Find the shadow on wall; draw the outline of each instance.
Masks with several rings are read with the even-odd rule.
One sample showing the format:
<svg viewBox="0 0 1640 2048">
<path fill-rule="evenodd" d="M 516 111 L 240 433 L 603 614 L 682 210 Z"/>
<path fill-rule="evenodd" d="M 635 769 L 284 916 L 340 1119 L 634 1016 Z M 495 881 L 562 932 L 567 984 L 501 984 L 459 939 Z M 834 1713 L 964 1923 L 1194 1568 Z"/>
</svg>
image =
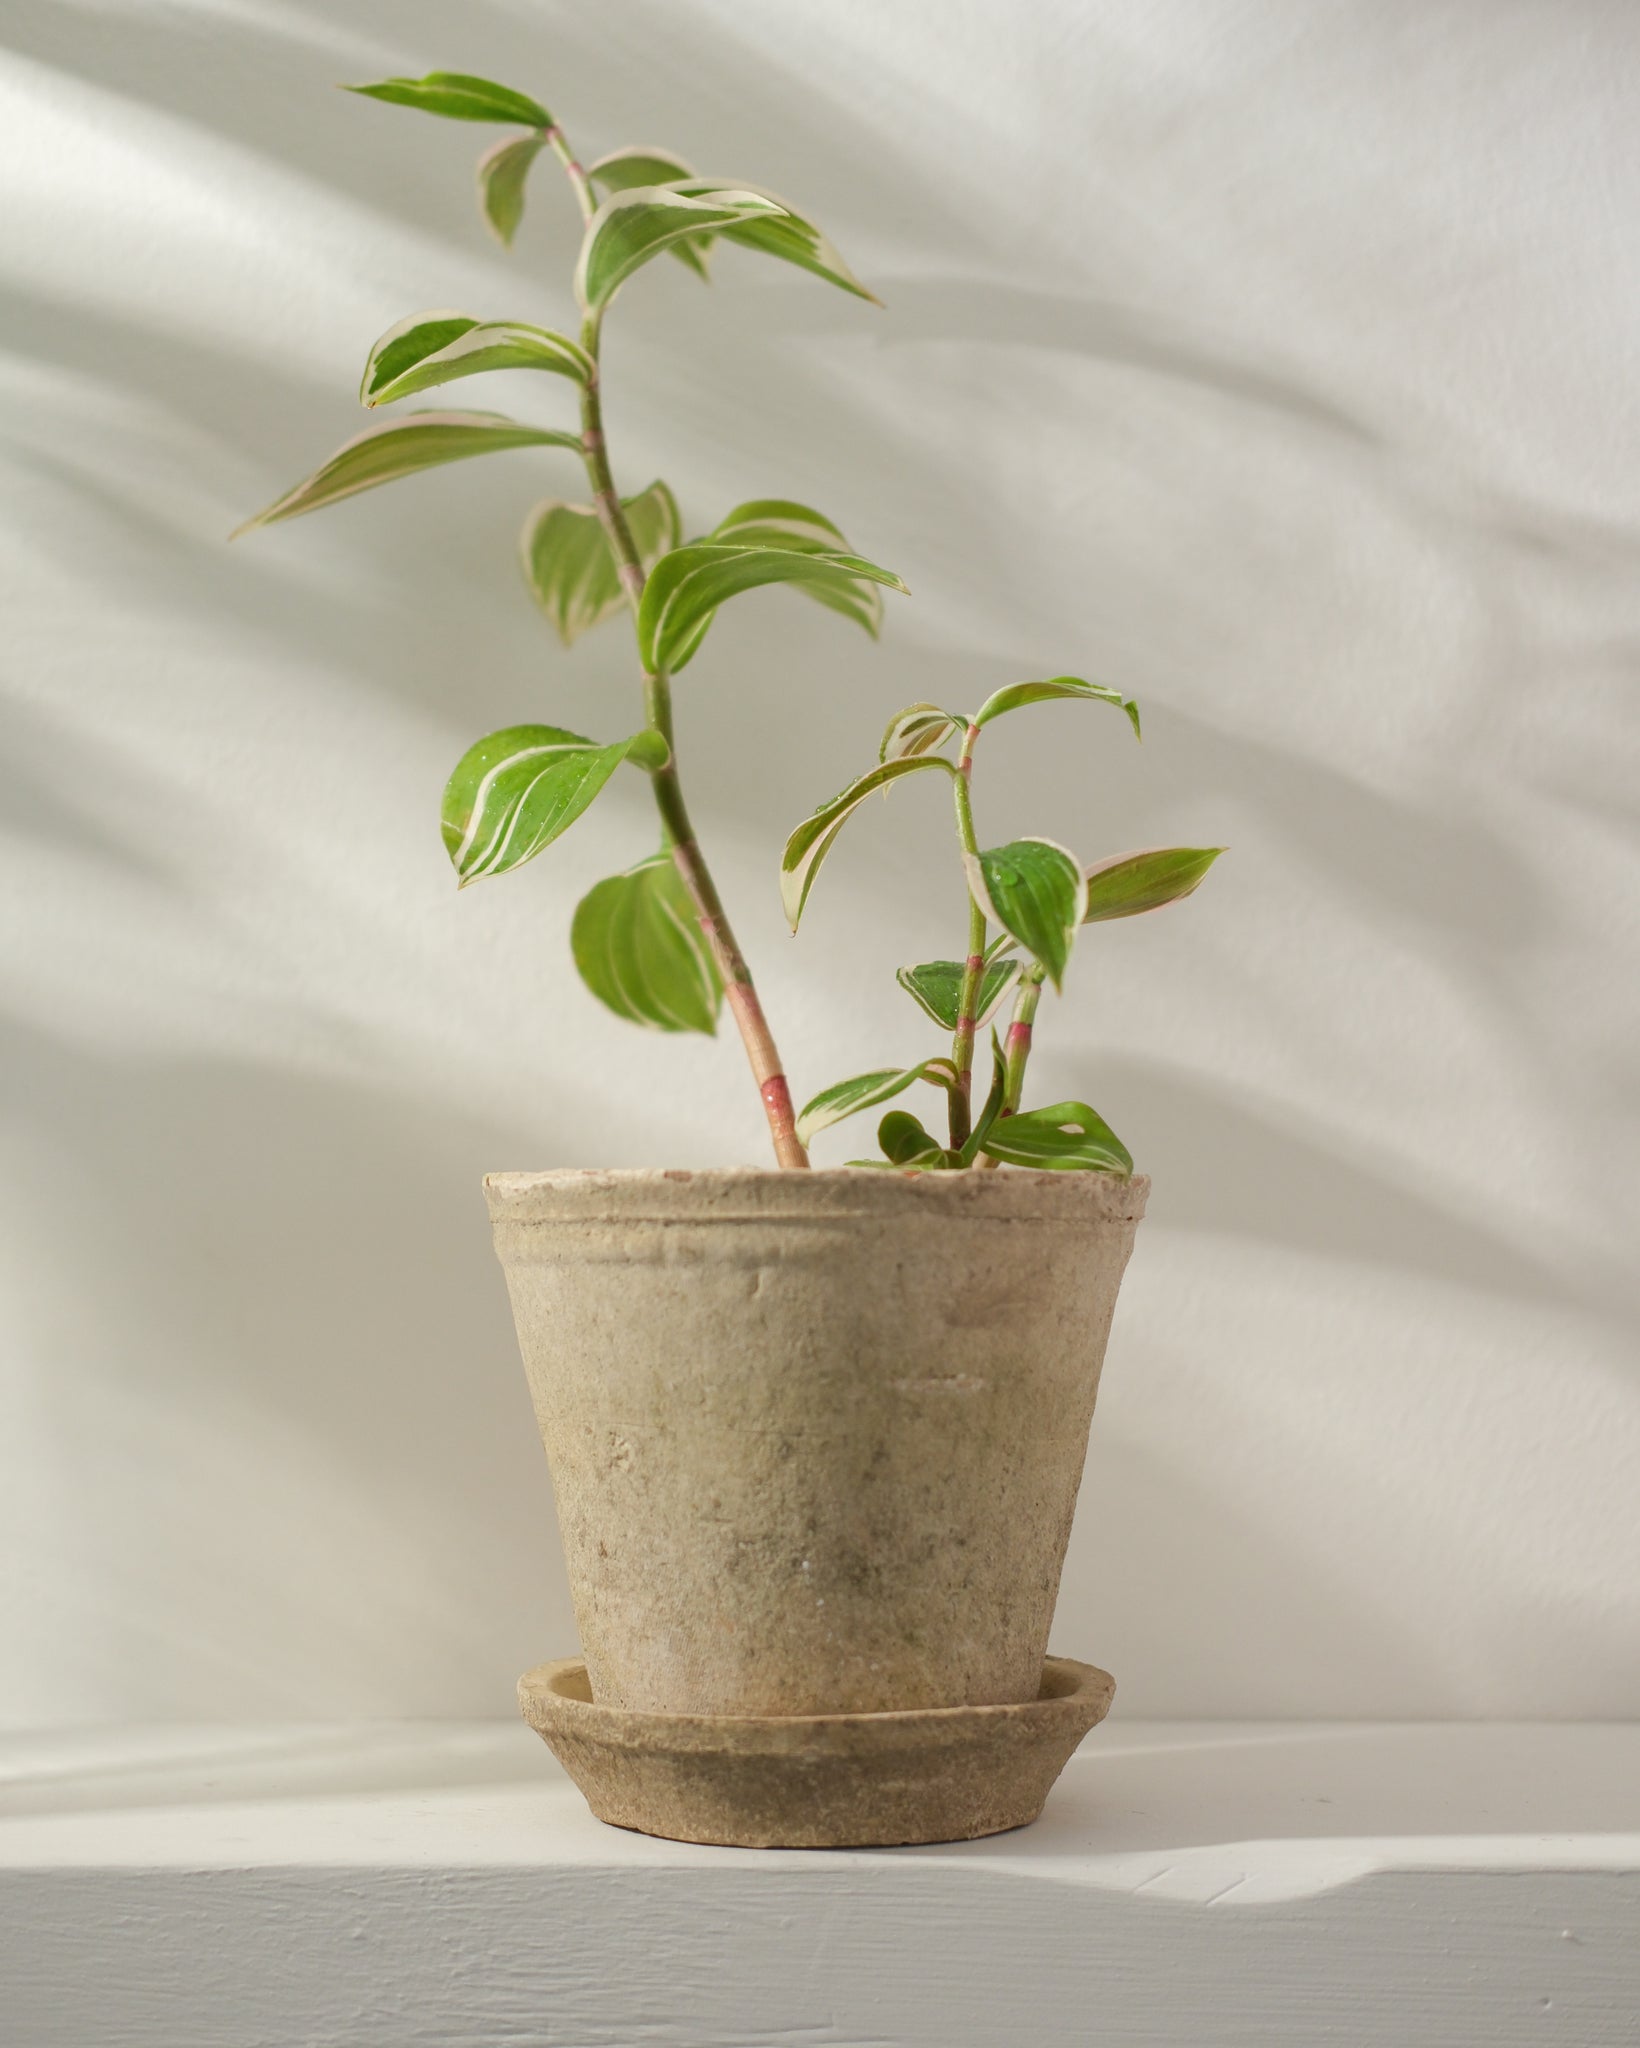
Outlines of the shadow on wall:
<svg viewBox="0 0 1640 2048">
<path fill-rule="evenodd" d="M 96 1596 L 78 1616 L 83 1718 L 421 1712 L 429 1697 L 451 1714 L 508 1714 L 517 1670 L 574 1638 L 545 1474 L 479 1190 L 482 1172 L 513 1156 L 517 1135 L 409 1094 L 243 1062 L 116 1060 L 8 1029 L 4 1049 L 8 1124 L 26 1167 L 14 1236 L 30 1246 L 19 1285 L 52 1333 L 33 1369 L 43 1442 L 67 1446 L 89 1508 L 65 1495 L 61 1512 L 92 1527 L 58 1529 L 67 1557 L 102 1546 Z"/>
</svg>

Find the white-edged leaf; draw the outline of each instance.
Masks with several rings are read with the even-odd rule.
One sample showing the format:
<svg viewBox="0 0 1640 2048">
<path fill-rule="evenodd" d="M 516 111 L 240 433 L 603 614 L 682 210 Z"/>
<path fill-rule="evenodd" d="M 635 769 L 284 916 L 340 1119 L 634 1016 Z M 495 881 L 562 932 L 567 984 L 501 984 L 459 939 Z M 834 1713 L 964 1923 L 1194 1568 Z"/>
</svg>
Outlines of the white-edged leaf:
<svg viewBox="0 0 1640 2048">
<path fill-rule="evenodd" d="M 1064 676 L 1009 685 L 994 693 L 975 715 L 975 726 L 983 726 L 1004 713 L 1030 704 L 1059 699 L 1079 699 L 1108 703 L 1122 710 L 1128 717 L 1136 735 L 1140 737 L 1140 715 L 1135 701 L 1110 688 L 1074 677 Z"/>
<path fill-rule="evenodd" d="M 964 858 L 970 890 L 983 911 L 1042 965 L 1056 989 L 1060 988 L 1074 938 L 1085 908 L 1087 885 L 1074 855 L 1054 841 L 1029 837 Z"/>
<path fill-rule="evenodd" d="M 456 312 L 432 312 L 411 316 L 384 333 L 371 349 L 361 383 L 360 400 L 374 407 L 465 376 L 507 369 L 534 369 L 558 374 L 582 385 L 594 372 L 593 360 L 578 343 L 556 332 L 525 323 L 480 322 Z"/>
<path fill-rule="evenodd" d="M 818 1132 L 866 1108 L 891 1099 L 916 1082 L 924 1079 L 949 1090 L 956 1085 L 955 1071 L 948 1059 L 933 1059 L 903 1070 L 879 1070 L 847 1079 L 822 1091 L 805 1106 L 795 1122 L 798 1141 L 807 1147 Z"/>
<path fill-rule="evenodd" d="M 751 194 L 767 202 L 766 212 L 750 214 L 721 230 L 722 239 L 755 249 L 806 270 L 873 304 L 882 303 L 853 274 L 836 248 L 815 225 L 787 203 L 761 188 L 722 180 L 697 178 L 677 181 L 668 189 L 689 196 L 707 198 L 731 192 L 738 197 Z"/>
<path fill-rule="evenodd" d="M 952 1032 L 957 1028 L 965 962 L 939 960 L 897 970 L 897 981 L 933 1021 Z M 1020 973 L 1017 961 L 1003 961 L 984 967 L 974 1025 L 981 1026 L 988 1021 L 1004 994 Z"/>
<path fill-rule="evenodd" d="M 565 646 L 623 606 L 624 598 L 615 560 L 595 510 L 591 506 L 547 499 L 533 509 L 521 534 L 521 555 L 526 582 Z M 676 503 L 668 486 L 658 480 L 641 493 L 622 501 L 629 526 L 645 569 L 679 542 L 680 524 Z"/>
<path fill-rule="evenodd" d="M 616 191 L 603 201 L 588 222 L 575 272 L 576 299 L 588 313 L 603 309 L 623 282 L 657 253 L 683 238 L 722 230 L 780 210 L 779 204 L 755 193 L 734 188 L 715 189 L 710 197 L 695 197 L 668 184 Z"/>
<path fill-rule="evenodd" d="M 441 812 L 444 843 L 461 885 L 517 867 L 543 849 L 585 811 L 624 760 L 652 756 L 659 738 L 647 731 L 606 747 L 559 728 L 524 724 L 493 733 L 470 748 L 459 761 L 446 786 Z"/>
<path fill-rule="evenodd" d="M 236 529 L 236 534 L 316 510 L 364 490 L 454 460 L 530 445 L 562 446 L 580 451 L 579 435 L 529 426 L 497 414 L 430 410 L 376 423 L 345 443 L 321 468 Z"/>
<path fill-rule="evenodd" d="M 1085 870 L 1088 892 L 1084 923 L 1114 920 L 1157 909 L 1192 894 L 1224 848 L 1173 848 L 1145 850 L 1096 863 Z"/>
<path fill-rule="evenodd" d="M 989 1156 L 1016 1167 L 1061 1171 L 1104 1171 L 1126 1178 L 1134 1171 L 1131 1154 L 1102 1118 L 1088 1104 L 1070 1101 L 998 1118 L 985 1134 L 984 1149 Z"/>
<path fill-rule="evenodd" d="M 398 77 L 369 84 L 344 86 L 349 92 L 447 118 L 502 123 L 544 129 L 553 125 L 550 113 L 535 100 L 512 89 L 475 75 L 436 71 L 417 79 Z"/>
<path fill-rule="evenodd" d="M 956 770 L 942 757 L 934 755 L 880 764 L 806 819 L 791 834 L 784 849 L 781 872 L 782 903 L 790 927 L 796 931 L 817 871 L 848 819 L 870 795 L 906 775 L 925 769 L 940 769 L 954 777 Z"/>
<path fill-rule="evenodd" d="M 695 174 L 692 166 L 673 152 L 654 146 L 627 146 L 608 153 L 588 166 L 586 174 L 590 182 L 607 193 L 668 184 L 674 181 L 692 178 Z"/>
<path fill-rule="evenodd" d="M 476 169 L 481 211 L 489 227 L 504 246 L 511 246 L 524 213 L 526 182 L 535 160 L 546 143 L 545 134 L 533 133 L 501 141 L 482 153 Z"/>
<path fill-rule="evenodd" d="M 613 151 L 588 167 L 587 178 L 606 194 L 638 187 L 659 185 L 695 176 L 692 166 L 671 152 L 651 146 L 636 146 Z M 667 251 L 704 281 L 709 281 L 709 254 L 712 238 L 708 233 L 672 241 Z"/>
<path fill-rule="evenodd" d="M 772 545 L 817 552 L 850 551 L 850 544 L 841 529 L 815 509 L 794 501 L 770 498 L 747 501 L 734 508 L 713 530 L 713 538 L 736 540 L 744 545 Z"/>
<path fill-rule="evenodd" d="M 710 543 L 748 547 L 769 547 L 827 557 L 855 553 L 849 541 L 839 528 L 812 508 L 790 500 L 762 499 L 736 506 L 705 538 Z M 855 577 L 845 581 L 798 579 L 792 587 L 851 619 L 874 637 L 880 634 L 883 606 L 881 588 L 871 580 Z"/>
<path fill-rule="evenodd" d="M 595 886 L 577 907 L 571 926 L 571 949 L 582 979 L 595 996 L 619 1016 L 652 1029 L 715 1034 L 723 992 L 722 981 L 685 886 L 669 853 L 662 852 Z"/>
<path fill-rule="evenodd" d="M 907 588 L 897 575 L 850 553 L 705 541 L 675 549 L 660 560 L 646 583 L 638 614 L 639 651 L 647 669 L 678 672 L 696 652 L 720 605 L 732 596 L 752 588 L 780 582 L 799 584 L 812 596 L 828 590 L 836 600 L 849 597 L 863 580 L 878 583 L 903 593 Z M 871 619 L 853 613 L 871 630 Z"/>
<path fill-rule="evenodd" d="M 907 707 L 892 719 L 885 731 L 879 752 L 880 761 L 908 758 L 932 751 L 965 730 L 966 721 L 930 703 L 920 702 Z"/>
</svg>

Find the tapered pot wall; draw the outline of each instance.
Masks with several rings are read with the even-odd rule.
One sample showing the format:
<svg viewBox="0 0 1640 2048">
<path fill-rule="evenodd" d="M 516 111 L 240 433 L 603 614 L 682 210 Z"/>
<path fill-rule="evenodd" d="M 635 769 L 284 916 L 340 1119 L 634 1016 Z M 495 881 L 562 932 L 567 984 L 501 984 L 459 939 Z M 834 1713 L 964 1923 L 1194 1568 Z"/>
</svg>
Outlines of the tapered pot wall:
<svg viewBox="0 0 1640 2048">
<path fill-rule="evenodd" d="M 553 1483 L 581 1642 L 595 1701 L 645 1712 L 746 1715 L 851 1713 L 1036 1699 L 1112 1313 L 1149 1183 L 1082 1174 L 732 1171 L 500 1174 L 485 1186 Z"/>
</svg>

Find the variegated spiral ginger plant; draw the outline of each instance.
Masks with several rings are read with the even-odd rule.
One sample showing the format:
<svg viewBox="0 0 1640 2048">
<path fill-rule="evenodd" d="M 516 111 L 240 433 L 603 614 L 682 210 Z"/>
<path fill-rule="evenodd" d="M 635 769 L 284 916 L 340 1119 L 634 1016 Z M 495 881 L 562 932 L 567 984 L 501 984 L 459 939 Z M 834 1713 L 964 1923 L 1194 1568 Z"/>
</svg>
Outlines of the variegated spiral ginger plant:
<svg viewBox="0 0 1640 2048">
<path fill-rule="evenodd" d="M 530 512 L 521 541 L 529 586 L 565 644 L 624 607 L 633 619 L 643 680 L 644 724 L 608 745 L 547 725 L 509 726 L 476 743 L 459 761 L 443 794 L 443 837 L 461 884 L 522 865 L 563 833 L 624 764 L 648 776 L 659 815 L 662 850 L 593 888 L 574 912 L 571 950 L 586 986 L 619 1017 L 658 1029 L 713 1032 L 725 998 L 743 1039 L 781 1167 L 807 1167 L 807 1142 L 818 1130 L 926 1080 L 946 1092 L 949 1130 L 943 1143 L 903 1110 L 881 1120 L 882 1164 L 923 1171 L 1000 1164 L 1130 1172 L 1129 1154 L 1091 1107 L 1077 1102 L 1024 1111 L 1020 1096 L 1042 982 L 1059 983 L 1079 925 L 1157 907 L 1194 890 L 1219 849 L 1166 849 L 1083 870 L 1064 848 L 1037 838 L 982 852 L 976 841 L 969 790 L 975 742 L 991 719 L 1029 702 L 1078 696 L 1137 709 L 1114 691 L 1070 677 L 1004 687 L 970 718 L 918 704 L 891 724 L 877 766 L 796 830 L 785 849 L 781 888 L 794 930 L 816 871 L 849 816 L 870 793 L 916 771 L 950 776 L 970 907 L 967 958 L 901 970 L 900 983 L 952 1038 L 951 1055 L 857 1077 L 822 1092 L 796 1117 L 779 1052 L 685 805 L 674 734 L 671 680 L 695 655 L 720 605 L 742 590 L 784 582 L 877 633 L 884 587 L 904 592 L 900 578 L 853 552 L 840 530 L 812 508 L 787 500 L 753 500 L 734 509 L 705 537 L 684 542 L 675 497 L 662 481 L 626 497 L 615 486 L 603 425 L 600 348 L 604 319 L 619 288 L 656 255 L 668 253 L 704 280 L 718 242 L 741 245 L 799 266 L 863 299 L 873 299 L 818 228 L 780 199 L 740 182 L 698 176 L 680 157 L 659 148 L 624 148 L 583 167 L 550 112 L 529 96 L 472 75 L 438 72 L 347 89 L 429 114 L 514 129 L 479 159 L 479 194 L 486 220 L 504 244 L 514 239 L 534 161 L 546 151 L 559 161 L 585 223 L 573 284 L 582 320 L 577 338 L 531 324 L 434 310 L 396 324 L 370 350 L 359 396 L 373 408 L 490 370 L 549 372 L 578 389 L 579 429 L 540 427 L 486 411 L 414 410 L 368 428 L 246 525 L 273 524 L 446 461 L 526 446 L 571 450 L 585 466 L 591 504 L 548 499 Z M 978 1115 L 971 1109 L 975 1033 L 1011 987 L 1016 999 L 1005 1046 L 992 1033 L 993 1082 Z"/>
</svg>

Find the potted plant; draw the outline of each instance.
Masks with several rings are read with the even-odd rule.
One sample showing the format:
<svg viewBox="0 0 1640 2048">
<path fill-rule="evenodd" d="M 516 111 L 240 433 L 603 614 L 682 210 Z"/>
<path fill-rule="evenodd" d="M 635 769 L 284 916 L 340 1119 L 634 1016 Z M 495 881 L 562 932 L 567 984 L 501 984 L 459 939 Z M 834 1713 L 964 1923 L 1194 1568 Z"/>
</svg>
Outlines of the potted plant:
<svg viewBox="0 0 1640 2048">
<path fill-rule="evenodd" d="M 642 704 L 628 733 L 591 739 L 548 724 L 507 726 L 467 749 L 443 792 L 442 835 L 461 886 L 532 861 L 622 772 L 649 780 L 660 845 L 591 890 L 573 914 L 572 949 L 583 983 L 619 1019 L 665 1031 L 713 1032 L 726 1005 L 745 1048 L 777 1164 L 769 1170 L 495 1173 L 485 1186 L 555 1488 L 583 1654 L 522 1680 L 523 1704 L 607 1819 L 700 1840 L 802 1843 L 931 1840 L 986 1832 L 1033 1818 L 1064 1759 L 1109 1702 L 1109 1678 L 1045 1652 L 1110 1319 L 1149 1183 L 1091 1104 L 1029 1102 L 1026 1083 L 1041 993 L 1060 985 L 1085 927 L 1177 902 L 1197 886 L 1220 849 L 1167 847 L 1089 864 L 1046 837 L 985 846 L 974 820 L 973 775 L 990 724 L 1047 699 L 1109 707 L 1138 735 L 1138 708 L 1117 690 L 1070 675 L 1002 684 L 973 712 L 918 702 L 890 719 L 874 765 L 791 832 L 778 877 L 792 928 L 848 818 L 874 792 L 932 775 L 950 795 L 967 921 L 961 954 L 903 968 L 899 983 L 937 1040 L 926 1057 L 835 1082 L 795 1113 L 782 1059 L 685 802 L 671 691 L 723 604 L 747 588 L 783 582 L 873 633 L 898 576 L 859 554 L 828 517 L 793 499 L 750 499 L 690 540 L 664 482 L 622 495 L 605 438 L 600 340 L 615 295 L 663 254 L 705 279 L 721 255 L 744 248 L 797 266 L 865 301 L 872 297 L 812 221 L 763 189 L 697 173 L 668 149 L 624 148 L 583 166 L 545 106 L 484 78 L 439 73 L 351 88 L 375 99 L 504 131 L 477 166 L 484 218 L 510 243 L 537 158 L 555 157 L 584 218 L 574 283 L 579 332 L 439 310 L 400 321 L 368 352 L 360 398 L 374 409 L 495 369 L 547 374 L 570 387 L 579 421 L 546 428 L 488 412 L 414 409 L 372 424 L 249 524 L 267 526 L 436 464 L 520 446 L 561 450 L 585 469 L 587 499 L 537 503 L 521 534 L 525 581 L 565 644 L 621 611 L 635 631 Z M 829 1125 L 880 1108 L 875 1157 L 811 1172 L 808 1145 Z M 938 1129 L 905 1105 L 916 1086 L 934 1091 Z"/>
</svg>

